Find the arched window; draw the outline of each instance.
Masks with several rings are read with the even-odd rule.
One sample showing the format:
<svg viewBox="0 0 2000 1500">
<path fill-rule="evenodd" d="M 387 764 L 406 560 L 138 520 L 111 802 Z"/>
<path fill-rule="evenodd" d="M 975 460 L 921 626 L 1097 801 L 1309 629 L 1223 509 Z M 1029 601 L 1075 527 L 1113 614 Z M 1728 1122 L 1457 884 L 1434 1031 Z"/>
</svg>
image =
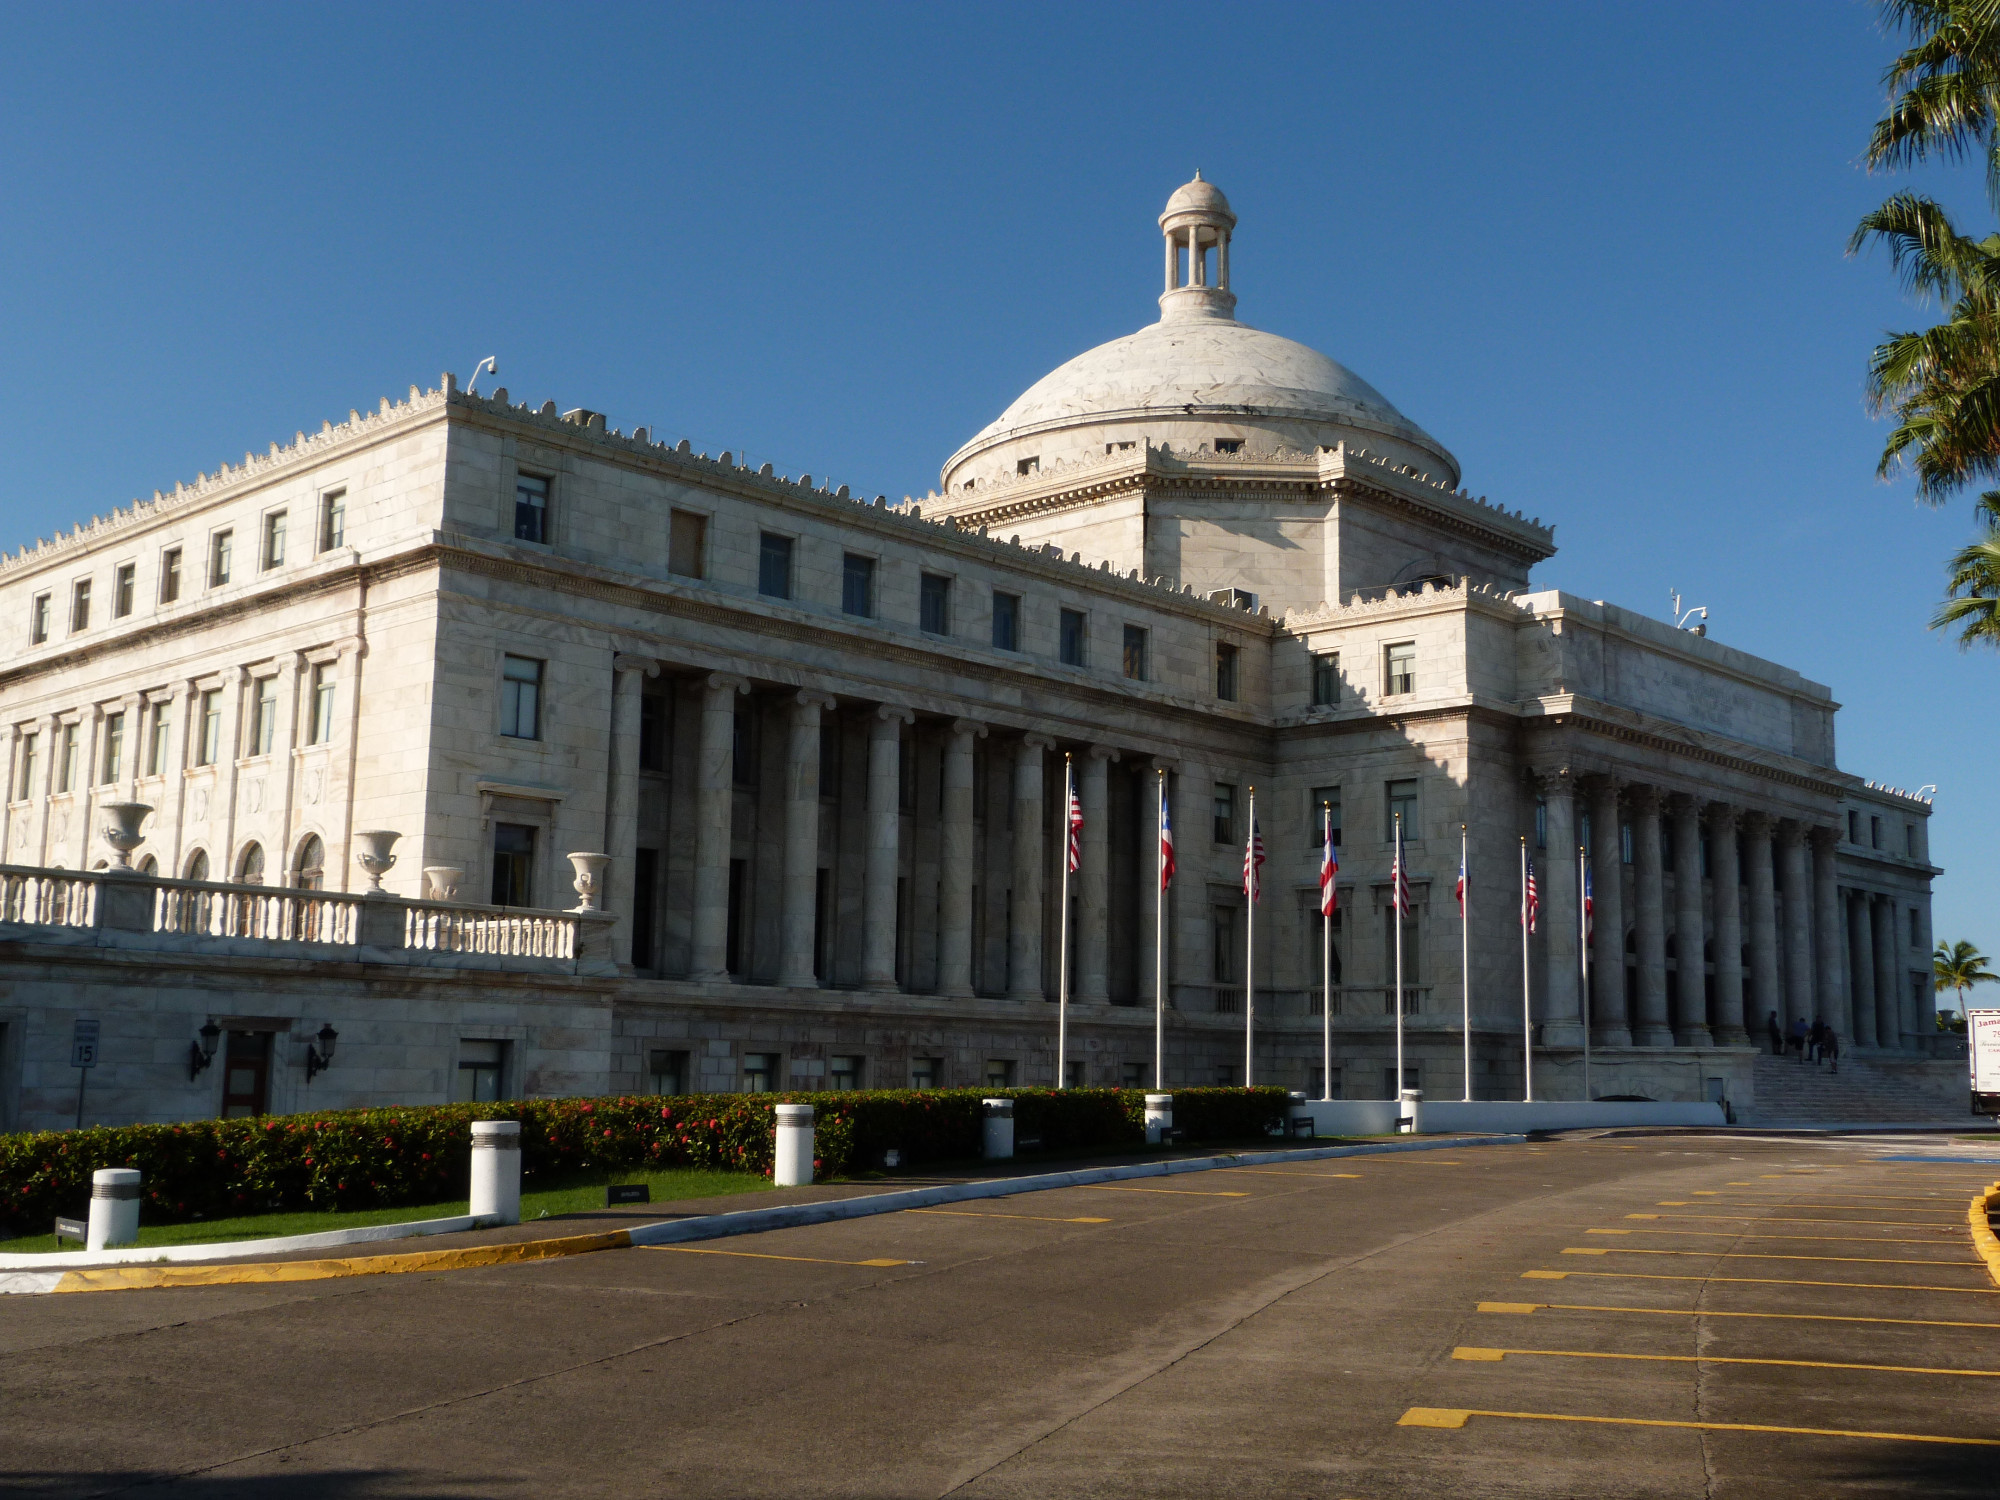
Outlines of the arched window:
<svg viewBox="0 0 2000 1500">
<path fill-rule="evenodd" d="M 236 876 L 238 883 L 255 885 L 263 883 L 264 867 L 264 853 L 260 844 L 253 842 L 246 847 L 239 858 Z"/>
<path fill-rule="evenodd" d="M 138 867 L 141 874 L 152 876 L 156 876 L 158 872 L 158 863 L 155 856 L 148 854 L 142 858 Z"/>
<path fill-rule="evenodd" d="M 173 928 L 180 931 L 207 932 L 214 901 L 211 893 L 177 890 L 172 893 Z M 183 879 L 205 883 L 209 878 L 209 861 L 205 850 L 197 849 L 185 861 Z"/>
<path fill-rule="evenodd" d="M 324 848 L 322 840 L 316 835 L 308 835 L 299 848 L 295 863 L 294 886 L 301 889 L 318 890 L 324 887 Z"/>
<path fill-rule="evenodd" d="M 205 850 L 197 849 L 189 857 L 186 864 L 183 878 L 191 881 L 204 882 L 209 879 L 209 861 Z"/>
</svg>

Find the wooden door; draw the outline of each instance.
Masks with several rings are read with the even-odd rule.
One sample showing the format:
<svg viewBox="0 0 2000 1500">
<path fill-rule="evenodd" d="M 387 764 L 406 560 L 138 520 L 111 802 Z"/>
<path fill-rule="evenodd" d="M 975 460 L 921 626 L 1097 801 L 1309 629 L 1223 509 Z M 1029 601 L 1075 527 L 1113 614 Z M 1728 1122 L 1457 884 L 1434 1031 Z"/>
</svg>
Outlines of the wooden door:
<svg viewBox="0 0 2000 1500">
<path fill-rule="evenodd" d="M 267 1032 L 232 1031 L 228 1032 L 224 1068 L 224 1094 L 222 1116 L 226 1118 L 257 1116 L 268 1112 L 269 1082 L 272 1035 Z"/>
</svg>

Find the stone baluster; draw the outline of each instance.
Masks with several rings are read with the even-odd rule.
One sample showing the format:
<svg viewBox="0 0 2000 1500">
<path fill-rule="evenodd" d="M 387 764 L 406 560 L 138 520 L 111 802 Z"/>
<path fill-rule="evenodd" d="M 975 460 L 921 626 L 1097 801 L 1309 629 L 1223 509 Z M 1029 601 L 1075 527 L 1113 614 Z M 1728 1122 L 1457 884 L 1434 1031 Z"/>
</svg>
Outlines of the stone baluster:
<svg viewBox="0 0 2000 1500">
<path fill-rule="evenodd" d="M 696 794 L 696 841 L 690 978 L 712 982 L 727 979 L 728 914 L 734 790 L 734 747 L 736 698 L 748 692 L 748 683 L 737 677 L 714 673 L 707 680 L 701 714 Z"/>
<path fill-rule="evenodd" d="M 1664 906 L 1659 790 L 1650 786 L 1635 786 L 1630 793 L 1634 850 L 1634 922 L 1637 957 L 1637 990 L 1634 1007 L 1634 1041 L 1639 1046 L 1664 1047 L 1673 1045 L 1674 1037 L 1668 1021 L 1665 987 Z"/>
<path fill-rule="evenodd" d="M 1624 912 L 1622 815 L 1619 794 L 1622 783 L 1612 775 L 1592 778 L 1592 859 L 1594 922 L 1592 949 L 1592 1014 L 1594 1041 L 1598 1046 L 1626 1047 L 1633 1042 L 1625 988 Z"/>
<path fill-rule="evenodd" d="M 1012 919 L 1009 950 L 1010 998 L 1024 1000 L 1044 998 L 1043 953 L 1044 823 L 1043 811 L 1044 753 L 1053 748 L 1053 740 L 1045 734 L 1027 733 L 1018 741 L 1015 765 L 1014 796 Z"/>
<path fill-rule="evenodd" d="M 599 895 L 600 905 L 618 921 L 612 933 L 612 951 L 622 962 L 630 958 L 632 934 L 637 915 L 633 903 L 636 882 L 629 876 L 637 861 L 641 696 L 645 679 L 658 677 L 660 669 L 658 661 L 620 654 L 613 657 L 613 689 L 605 819 L 604 847 L 611 859 L 610 870 L 623 889 L 607 889 Z"/>
<path fill-rule="evenodd" d="M 1882 1050 L 1900 1051 L 1904 1045 L 1901 1032 L 1898 973 L 1896 954 L 1895 909 L 1893 898 L 1877 895 L 1869 899 L 1875 973 L 1876 1005 L 1876 1046 Z"/>
<path fill-rule="evenodd" d="M 1865 892 L 1851 890 L 1846 893 L 1848 935 L 1852 1039 L 1855 1046 L 1870 1047 L 1876 1046 L 1877 1006 L 1873 934 L 1869 898 Z"/>
<path fill-rule="evenodd" d="M 784 840 L 781 914 L 779 984 L 794 987 L 812 987 L 818 984 L 815 966 L 820 798 L 821 716 L 836 706 L 831 696 L 803 689 L 795 697 L 790 718 L 785 777 Z"/>
<path fill-rule="evenodd" d="M 1743 943 L 1737 811 L 1724 804 L 1711 803 L 1708 809 L 1715 988 L 1714 1041 L 1723 1046 L 1742 1046 L 1749 1042 L 1745 1016 L 1742 952 Z"/>
<path fill-rule="evenodd" d="M 1534 780 L 1545 810 L 1545 840 L 1541 926 L 1545 967 L 1542 1045 L 1554 1048 L 1580 1048 L 1583 1044 L 1580 992 L 1580 883 L 1574 803 L 1574 777 L 1566 767 L 1538 774 Z"/>
<path fill-rule="evenodd" d="M 863 986 L 875 990 L 896 989 L 897 895 L 900 864 L 902 729 L 914 721 L 914 714 L 907 708 L 883 704 L 869 722 L 866 865 L 864 879 L 864 941 Z"/>
<path fill-rule="evenodd" d="M 1844 960 L 1845 954 L 1835 856 L 1836 834 L 1832 828 L 1818 827 L 1810 831 L 1819 1005 L 1818 1013 L 1843 1041 L 1852 1039 L 1853 1030 Z"/>
<path fill-rule="evenodd" d="M 1778 981 L 1778 945 L 1775 892 L 1774 819 L 1762 811 L 1748 811 L 1742 817 L 1743 854 L 1749 902 L 1749 943 L 1751 959 L 1751 980 L 1757 1014 L 1749 1021 L 1761 1034 L 1773 1013 L 1782 1032 L 1787 1016 Z"/>
<path fill-rule="evenodd" d="M 1077 1000 L 1087 1003 L 1108 1003 L 1108 762 L 1119 759 L 1117 751 L 1105 745 L 1093 745 L 1081 762 L 1079 796 L 1083 818 L 1077 888 Z"/>
<path fill-rule="evenodd" d="M 1778 833 L 1779 865 L 1784 904 L 1785 1002 L 1784 1020 L 1787 1026 L 1801 1018 L 1809 1026 L 1816 1017 L 1812 945 L 1812 900 L 1806 828 L 1792 819 L 1781 820 Z"/>
<path fill-rule="evenodd" d="M 943 762 L 943 797 L 940 858 L 939 945 L 939 990 L 944 996 L 958 998 L 972 997 L 972 895 L 975 836 L 973 810 L 975 739 L 986 735 L 986 726 L 960 718 L 951 724 Z"/>
<path fill-rule="evenodd" d="M 1671 804 L 1675 875 L 1675 920 L 1677 967 L 1674 1024 L 1676 1046 L 1705 1047 L 1714 1044 L 1707 1014 L 1705 944 L 1700 806 L 1692 796 L 1676 795 Z"/>
</svg>

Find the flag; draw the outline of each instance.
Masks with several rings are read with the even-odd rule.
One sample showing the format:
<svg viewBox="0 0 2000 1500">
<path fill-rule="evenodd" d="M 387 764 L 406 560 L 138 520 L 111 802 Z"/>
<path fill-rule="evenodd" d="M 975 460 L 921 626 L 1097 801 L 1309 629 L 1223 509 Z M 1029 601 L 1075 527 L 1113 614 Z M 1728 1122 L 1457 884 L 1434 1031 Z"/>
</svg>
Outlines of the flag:
<svg viewBox="0 0 2000 1500">
<path fill-rule="evenodd" d="M 1170 884 L 1176 870 L 1173 835 L 1170 820 L 1170 801 L 1162 787 L 1160 811 L 1160 884 L 1163 892 Z"/>
<path fill-rule="evenodd" d="M 1251 903 L 1257 902 L 1261 896 L 1261 869 L 1265 861 L 1265 852 L 1261 834 L 1253 818 L 1247 843 L 1244 863 L 1243 888 Z"/>
<path fill-rule="evenodd" d="M 1072 782 L 1069 792 L 1067 859 L 1067 868 L 1071 873 L 1080 869 L 1080 835 L 1084 822 L 1078 792 Z"/>
<path fill-rule="evenodd" d="M 1320 909 L 1323 915 L 1330 917 L 1337 908 L 1337 882 L 1338 864 L 1336 848 L 1331 835 L 1331 808 L 1326 806 L 1323 810 L 1323 854 L 1320 873 Z"/>
<path fill-rule="evenodd" d="M 1539 907 L 1538 888 L 1532 859 L 1528 859 L 1525 868 L 1525 883 L 1523 897 L 1523 921 L 1529 933 L 1533 934 L 1538 931 L 1537 923 Z"/>
<path fill-rule="evenodd" d="M 1583 895 L 1584 937 L 1587 944 L 1592 940 L 1594 933 L 1594 904 L 1592 871 L 1587 863 L 1584 872 Z"/>
<path fill-rule="evenodd" d="M 1397 821 L 1392 874 L 1393 904 L 1399 916 L 1409 916 L 1413 910 L 1401 821 Z"/>
<path fill-rule="evenodd" d="M 1465 914 L 1468 878 L 1465 854 L 1462 848 L 1461 860 L 1456 883 L 1456 897 L 1462 919 Z"/>
</svg>

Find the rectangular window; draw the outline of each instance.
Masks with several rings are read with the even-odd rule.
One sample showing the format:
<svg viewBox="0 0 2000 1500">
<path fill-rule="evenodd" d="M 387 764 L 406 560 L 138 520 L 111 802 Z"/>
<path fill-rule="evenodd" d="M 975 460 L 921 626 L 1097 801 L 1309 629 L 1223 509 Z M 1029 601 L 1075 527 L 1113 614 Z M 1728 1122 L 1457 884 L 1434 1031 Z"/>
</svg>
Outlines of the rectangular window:
<svg viewBox="0 0 2000 1500">
<path fill-rule="evenodd" d="M 1234 821 L 1237 787 L 1232 784 L 1216 783 L 1213 789 L 1213 841 L 1218 844 L 1232 844 L 1237 840 Z"/>
<path fill-rule="evenodd" d="M 215 533 L 211 538 L 210 546 L 208 583 L 211 588 L 225 585 L 230 582 L 233 554 L 233 531 L 224 530 Z"/>
<path fill-rule="evenodd" d="M 833 1091 L 848 1091 L 861 1089 L 864 1075 L 864 1057 L 848 1055 L 830 1057 L 828 1061 L 828 1088 Z"/>
<path fill-rule="evenodd" d="M 1859 828 L 1859 812 L 1850 808 L 1847 812 L 1848 842 L 1858 845 L 1860 844 Z"/>
<path fill-rule="evenodd" d="M 1393 696 L 1412 693 L 1415 689 L 1415 643 L 1390 644 L 1385 651 L 1385 694 Z"/>
<path fill-rule="evenodd" d="M 1339 786 L 1314 787 L 1310 793 L 1308 812 L 1313 847 L 1320 847 L 1324 841 L 1323 835 L 1326 815 L 1330 809 L 1333 844 L 1338 848 L 1342 842 L 1342 811 L 1341 790 Z"/>
<path fill-rule="evenodd" d="M 763 531 L 760 536 L 759 567 L 759 593 L 765 596 L 789 600 L 792 596 L 793 538 Z"/>
<path fill-rule="evenodd" d="M 453 1098 L 455 1102 L 496 1102 L 504 1097 L 506 1056 L 509 1044 L 500 1040 L 468 1040 L 460 1040 Z"/>
<path fill-rule="evenodd" d="M 164 604 L 176 603 L 180 595 L 182 548 L 174 547 L 162 551 L 159 584 L 159 603 Z"/>
<path fill-rule="evenodd" d="M 34 790 L 37 764 L 38 734 L 26 734 L 21 739 L 21 755 L 16 792 L 16 800 L 29 800 L 34 794 Z"/>
<path fill-rule="evenodd" d="M 1148 633 L 1145 628 L 1126 624 L 1123 630 L 1123 673 L 1129 679 L 1140 681 L 1148 680 Z"/>
<path fill-rule="evenodd" d="M 732 782 L 737 786 L 754 788 L 757 783 L 757 720 L 748 710 L 738 709 L 733 716 L 732 735 Z"/>
<path fill-rule="evenodd" d="M 1917 827 L 1913 824 L 1906 824 L 1906 856 L 1913 860 L 1919 858 L 1918 849 Z"/>
<path fill-rule="evenodd" d="M 1303 973 L 1310 976 L 1308 1006 L 1309 1014 L 1319 1014 L 1324 1001 L 1324 981 L 1323 966 L 1328 955 L 1322 949 L 1327 937 L 1328 920 L 1319 910 L 1317 889 L 1300 893 L 1301 903 L 1300 932 L 1305 944 Z M 1342 982 L 1343 909 L 1337 908 L 1331 915 L 1331 978 L 1337 988 Z M 1340 1014 L 1340 997 L 1335 995 L 1335 1014 Z"/>
<path fill-rule="evenodd" d="M 875 612 L 875 583 L 876 561 L 872 557 L 851 553 L 843 554 L 842 609 L 844 614 L 871 619 Z"/>
<path fill-rule="evenodd" d="M 1421 836 L 1417 826 L 1419 782 L 1415 779 L 1401 779 L 1386 782 L 1386 813 L 1384 829 L 1384 839 L 1393 839 L 1397 820 L 1400 815 L 1404 838 L 1413 841 Z"/>
<path fill-rule="evenodd" d="M 1238 647 L 1225 643 L 1217 643 L 1215 662 L 1215 695 L 1221 701 L 1235 701 L 1237 697 L 1238 657 Z"/>
<path fill-rule="evenodd" d="M 641 698 L 638 753 L 640 769 L 663 773 L 667 768 L 667 750 L 671 699 L 665 694 L 644 693 Z"/>
<path fill-rule="evenodd" d="M 548 542 L 548 513 L 550 481 L 545 477 L 517 472 L 514 523 L 514 539 L 541 544 Z"/>
<path fill-rule="evenodd" d="M 249 744 L 245 753 L 250 756 L 270 755 L 274 744 L 277 710 L 277 678 L 274 674 L 257 679 L 255 683 Z"/>
<path fill-rule="evenodd" d="M 69 631 L 74 634 L 85 630 L 89 627 L 92 585 L 90 579 L 77 580 L 73 585 L 69 625 Z"/>
<path fill-rule="evenodd" d="M 1087 615 L 1082 611 L 1063 609 L 1060 616 L 1060 630 L 1059 649 L 1060 661 L 1066 665 L 1081 667 L 1086 665 L 1087 643 Z"/>
<path fill-rule="evenodd" d="M 942 1059 L 927 1057 L 911 1057 L 910 1062 L 910 1088 L 918 1090 L 939 1088 L 942 1075 Z"/>
<path fill-rule="evenodd" d="M 70 722 L 61 726 L 57 782 L 56 790 L 62 794 L 74 790 L 77 751 L 78 747 L 78 726 Z"/>
<path fill-rule="evenodd" d="M 634 968 L 644 972 L 654 968 L 654 943 L 658 890 L 659 851 L 655 848 L 636 848 L 633 868 L 631 958 Z"/>
<path fill-rule="evenodd" d="M 649 1055 L 649 1072 L 652 1092 L 656 1095 L 678 1095 L 687 1091 L 689 1070 L 689 1053 L 684 1050 L 650 1050 Z"/>
<path fill-rule="evenodd" d="M 530 740 L 540 739 L 540 703 L 544 662 L 512 655 L 504 655 L 503 662 L 500 735 Z"/>
<path fill-rule="evenodd" d="M 333 729 L 333 716 L 337 681 L 335 665 L 331 664 L 318 664 L 312 668 L 309 720 L 307 743 L 312 744 L 323 744 L 331 741 Z"/>
<path fill-rule="evenodd" d="M 1218 984 L 1233 983 L 1235 960 L 1238 954 L 1236 910 L 1233 906 L 1216 905 L 1211 908 L 1211 980 Z"/>
<path fill-rule="evenodd" d="M 1882 848 L 1881 831 L 1881 820 L 1879 816 L 1871 816 L 1870 820 L 1871 830 L 1871 847 L 1878 849 Z"/>
<path fill-rule="evenodd" d="M 1620 853 L 1621 863 L 1627 865 L 1633 864 L 1635 854 L 1632 825 L 1628 823 L 1620 823 Z"/>
<path fill-rule="evenodd" d="M 920 582 L 920 627 L 924 632 L 941 636 L 950 634 L 950 611 L 951 579 L 944 575 L 923 573 Z"/>
<path fill-rule="evenodd" d="M 778 1073 L 779 1059 L 778 1054 L 758 1053 L 746 1053 L 743 1057 L 743 1091 L 751 1093 L 767 1093 L 774 1089 Z"/>
<path fill-rule="evenodd" d="M 126 715 L 122 712 L 106 715 L 101 774 L 98 784 L 111 784 L 121 779 L 124 754 L 124 736 Z"/>
<path fill-rule="evenodd" d="M 1312 658 L 1312 705 L 1316 707 L 1330 707 L 1338 705 L 1339 690 L 1338 673 L 1339 653 L 1317 653 Z"/>
<path fill-rule="evenodd" d="M 1020 595 L 995 591 L 992 597 L 992 644 L 998 650 L 1019 651 L 1020 613 Z"/>
<path fill-rule="evenodd" d="M 262 545 L 262 568 L 268 570 L 282 565 L 285 559 L 287 524 L 287 511 L 276 511 L 267 514 L 264 518 Z"/>
<path fill-rule="evenodd" d="M 146 759 L 146 774 L 151 777 L 166 773 L 171 721 L 171 705 L 168 701 L 152 704 L 149 736 Z"/>
<path fill-rule="evenodd" d="M 214 765 L 219 757 L 222 712 L 221 703 L 222 694 L 220 689 L 210 689 L 201 693 L 199 703 L 200 734 L 196 765 Z"/>
<path fill-rule="evenodd" d="M 988 1059 L 985 1065 L 984 1078 L 984 1086 L 989 1088 L 1004 1089 L 1014 1087 L 1016 1064 L 1015 1059 Z"/>
<path fill-rule="evenodd" d="M 45 643 L 49 639 L 51 608 L 51 596 L 47 593 L 36 595 L 31 603 L 30 644 L 37 645 Z"/>
<path fill-rule="evenodd" d="M 1921 920 L 1920 909 L 1912 907 L 1908 910 L 1909 944 L 1913 947 L 1922 947 Z"/>
<path fill-rule="evenodd" d="M 136 564 L 126 563 L 118 566 L 114 574 L 114 591 L 113 608 L 114 618 L 124 618 L 131 614 L 134 604 Z"/>
<path fill-rule="evenodd" d="M 1535 801 L 1534 822 L 1534 843 L 1537 850 L 1547 849 L 1547 799 L 1538 796 Z M 1672 868 L 1671 847 L 1669 843 L 1663 867 L 1670 872 Z"/>
<path fill-rule="evenodd" d="M 1394 1068 L 1389 1066 L 1383 1070 L 1385 1097 L 1393 1100 L 1399 1097 Z M 1402 1087 L 1412 1089 L 1419 1089 L 1420 1065 L 1411 1064 L 1405 1066 Z"/>
<path fill-rule="evenodd" d="M 1419 920 L 1414 914 L 1404 917 L 1399 924 L 1393 905 L 1384 910 L 1384 975 L 1393 991 L 1395 971 L 1395 936 L 1400 926 L 1403 945 L 1403 977 L 1406 988 L 1420 983 L 1419 958 L 1422 945 L 1418 942 Z M 1405 1001 L 1407 1009 L 1414 1010 L 1416 1001 L 1412 998 Z M 1388 1008 L 1386 1013 L 1393 1014 L 1393 1008 Z"/>
<path fill-rule="evenodd" d="M 1145 1069 L 1143 1064 L 1131 1062 L 1120 1063 L 1120 1073 L 1121 1087 L 1129 1090 L 1143 1088 Z"/>
<path fill-rule="evenodd" d="M 526 907 L 532 904 L 532 871 L 537 830 L 531 826 L 496 822 L 493 826 L 493 864 L 491 904 L 495 906 Z"/>
<path fill-rule="evenodd" d="M 701 514 L 675 509 L 670 515 L 668 570 L 671 574 L 696 579 L 705 578 L 705 549 L 707 518 Z"/>
<path fill-rule="evenodd" d="M 321 498 L 318 549 L 323 552 L 344 546 L 345 506 L 345 491 L 334 491 Z"/>
</svg>

